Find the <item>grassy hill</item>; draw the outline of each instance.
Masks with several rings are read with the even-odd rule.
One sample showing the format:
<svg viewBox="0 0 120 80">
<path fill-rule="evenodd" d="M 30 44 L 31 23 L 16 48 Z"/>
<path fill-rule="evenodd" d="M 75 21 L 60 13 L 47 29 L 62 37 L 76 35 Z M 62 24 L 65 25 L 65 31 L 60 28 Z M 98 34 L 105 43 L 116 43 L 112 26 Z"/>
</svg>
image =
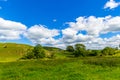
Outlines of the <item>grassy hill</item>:
<svg viewBox="0 0 120 80">
<path fill-rule="evenodd" d="M 26 53 L 29 48 L 32 48 L 32 46 L 24 44 L 8 43 L 0 43 L 0 62 L 6 62 L 15 61 L 21 57 Z"/>
<path fill-rule="evenodd" d="M 24 44 L 10 43 L 0 43 L 0 62 L 8 62 L 15 61 L 22 57 L 24 56 L 22 55 L 25 55 L 27 53 L 28 49 L 33 48 L 33 46 L 28 45 Z M 49 55 L 54 54 L 55 56 L 55 58 L 66 58 L 66 54 L 63 54 L 64 52 L 65 51 L 58 48 L 52 47 L 43 47 L 47 56 L 49 57 Z"/>
<path fill-rule="evenodd" d="M 65 51 L 59 48 L 53 47 L 43 47 L 46 51 L 52 54 L 52 52 L 55 56 L 55 59 L 60 59 L 69 58 L 67 56 L 69 55 L 65 53 Z"/>
</svg>

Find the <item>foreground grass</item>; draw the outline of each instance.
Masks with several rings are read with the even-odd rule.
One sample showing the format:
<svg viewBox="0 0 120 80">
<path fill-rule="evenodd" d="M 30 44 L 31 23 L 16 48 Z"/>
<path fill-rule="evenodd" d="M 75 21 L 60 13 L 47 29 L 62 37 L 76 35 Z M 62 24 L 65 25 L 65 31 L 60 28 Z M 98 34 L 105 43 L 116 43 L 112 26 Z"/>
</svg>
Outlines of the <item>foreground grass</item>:
<svg viewBox="0 0 120 80">
<path fill-rule="evenodd" d="M 40 60 L 22 61 L 14 62 L 4 63 L 0 63 L 0 80 L 119 80 L 120 78 L 120 67 L 119 63 L 120 59 L 120 58 L 97 58 L 93 57 L 95 58 L 88 58 L 70 59 L 66 59 L 48 60 Z M 110 64 L 112 61 L 116 63 L 114 64 L 118 64 L 118 65 L 112 65 L 115 63 Z"/>
</svg>

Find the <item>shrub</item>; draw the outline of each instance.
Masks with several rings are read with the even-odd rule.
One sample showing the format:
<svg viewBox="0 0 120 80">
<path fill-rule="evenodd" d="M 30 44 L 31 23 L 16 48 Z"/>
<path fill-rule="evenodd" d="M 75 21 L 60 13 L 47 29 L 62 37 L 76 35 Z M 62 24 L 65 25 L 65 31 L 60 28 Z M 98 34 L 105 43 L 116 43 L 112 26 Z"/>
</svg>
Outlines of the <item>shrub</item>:
<svg viewBox="0 0 120 80">
<path fill-rule="evenodd" d="M 90 54 L 88 55 L 91 56 L 100 56 L 101 54 L 101 50 L 92 50 Z"/>
<path fill-rule="evenodd" d="M 25 57 L 28 59 L 34 59 L 35 57 L 33 52 L 31 51 L 29 51 L 26 55 Z"/>
<path fill-rule="evenodd" d="M 44 58 L 45 56 L 45 52 L 41 45 L 39 44 L 35 46 L 32 50 L 30 49 L 28 49 L 27 54 L 21 59 L 33 59 Z"/>
<path fill-rule="evenodd" d="M 75 46 L 75 50 L 73 54 L 74 54 L 75 57 L 84 56 L 86 56 L 86 47 L 82 44 L 76 44 Z"/>
<path fill-rule="evenodd" d="M 45 52 L 41 45 L 39 44 L 35 46 L 33 50 L 34 56 L 37 58 L 44 58 L 45 56 Z"/>
<path fill-rule="evenodd" d="M 115 53 L 115 49 L 110 47 L 105 47 L 102 51 L 102 55 L 114 55 Z"/>
<path fill-rule="evenodd" d="M 49 58 L 50 58 L 52 59 L 56 57 L 55 54 L 56 53 L 51 53 Z"/>
<path fill-rule="evenodd" d="M 74 52 L 74 50 L 73 46 L 67 46 L 66 50 L 69 52 Z"/>
</svg>

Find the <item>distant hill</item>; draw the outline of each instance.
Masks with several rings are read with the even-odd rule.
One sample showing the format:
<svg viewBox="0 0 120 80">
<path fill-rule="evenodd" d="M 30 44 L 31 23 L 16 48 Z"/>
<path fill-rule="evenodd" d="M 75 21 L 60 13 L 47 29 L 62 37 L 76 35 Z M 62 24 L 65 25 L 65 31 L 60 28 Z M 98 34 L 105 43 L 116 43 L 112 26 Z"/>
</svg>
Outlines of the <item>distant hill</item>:
<svg viewBox="0 0 120 80">
<path fill-rule="evenodd" d="M 50 47 L 44 46 L 43 48 L 49 51 L 58 51 L 62 50 L 62 49 L 54 47 Z"/>
<path fill-rule="evenodd" d="M 47 49 L 47 52 L 52 53 L 54 54 L 56 59 L 60 59 L 67 58 L 68 54 L 65 53 L 65 50 L 59 48 L 53 47 L 49 47 L 45 46 L 43 47 L 46 51 Z"/>
<path fill-rule="evenodd" d="M 26 53 L 28 49 L 32 48 L 32 46 L 24 44 L 8 43 L 0 43 L 0 62 L 4 62 L 15 61 L 21 57 Z"/>
</svg>

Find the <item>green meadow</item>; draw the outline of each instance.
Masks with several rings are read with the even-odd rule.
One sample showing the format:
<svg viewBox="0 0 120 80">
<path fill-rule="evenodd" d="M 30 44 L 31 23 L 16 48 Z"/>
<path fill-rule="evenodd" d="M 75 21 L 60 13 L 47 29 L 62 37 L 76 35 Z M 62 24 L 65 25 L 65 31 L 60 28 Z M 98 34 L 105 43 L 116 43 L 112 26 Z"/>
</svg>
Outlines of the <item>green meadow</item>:
<svg viewBox="0 0 120 80">
<path fill-rule="evenodd" d="M 19 59 L 23 56 L 24 56 L 27 51 L 27 49 L 33 48 L 32 46 L 21 44 L 6 43 L 6 44 L 1 43 L 0 46 L 0 80 L 119 80 L 120 78 L 120 60 L 119 53 L 113 56 L 96 56 L 78 57 L 76 58 L 72 56 L 70 58 L 70 54 L 65 52 L 64 50 L 61 50 L 57 48 L 54 48 L 44 47 L 46 54 L 55 53 L 55 58 L 51 58 L 35 59 Z M 119 52 L 118 50 L 117 52 Z"/>
<path fill-rule="evenodd" d="M 119 80 L 120 78 L 120 59 L 118 58 L 98 58 L 94 57 L 92 58 L 88 58 L 84 59 L 80 58 L 76 59 L 65 59 L 47 60 L 36 60 L 22 61 L 12 62 L 4 63 L 0 63 L 0 80 Z"/>
</svg>

